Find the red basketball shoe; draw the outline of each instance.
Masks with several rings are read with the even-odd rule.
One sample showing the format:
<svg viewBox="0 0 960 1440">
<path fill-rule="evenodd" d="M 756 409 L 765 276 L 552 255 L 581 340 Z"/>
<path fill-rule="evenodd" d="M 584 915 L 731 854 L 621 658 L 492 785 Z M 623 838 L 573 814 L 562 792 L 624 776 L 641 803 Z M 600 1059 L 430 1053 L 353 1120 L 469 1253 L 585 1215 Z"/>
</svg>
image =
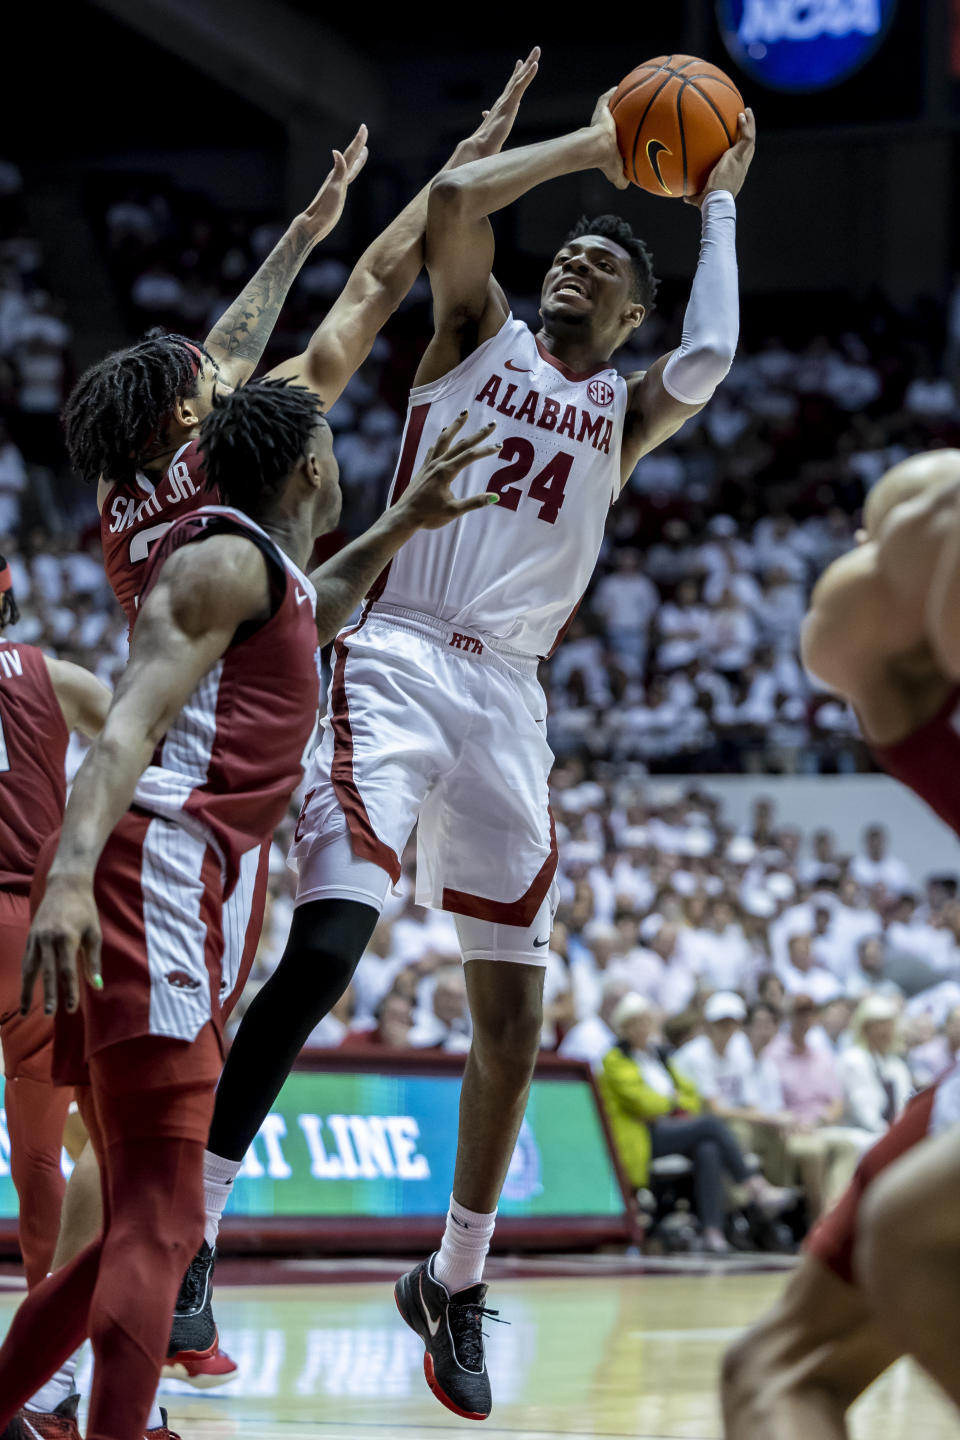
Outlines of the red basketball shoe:
<svg viewBox="0 0 960 1440">
<path fill-rule="evenodd" d="M 169 1429 L 168 1422 L 168 1411 L 164 1408 L 160 1406 L 160 1411 L 162 1419 L 162 1426 L 145 1430 L 145 1440 L 181 1440 L 180 1436 Z"/>
<path fill-rule="evenodd" d="M 202 1351 L 183 1350 L 167 1356 L 161 1372 L 162 1377 L 180 1380 L 198 1389 L 214 1388 L 229 1382 L 238 1374 L 239 1368 L 235 1361 L 219 1347 L 219 1341 L 215 1331 L 213 1344 L 207 1349 Z M 159 1432 L 147 1432 L 152 1435 Z"/>
<path fill-rule="evenodd" d="M 76 1417 L 80 1396 L 76 1393 L 69 1396 L 51 1412 L 38 1412 L 22 1409 L 14 1416 L 0 1436 L 0 1440 L 42 1440 L 81 1440 Z"/>
</svg>

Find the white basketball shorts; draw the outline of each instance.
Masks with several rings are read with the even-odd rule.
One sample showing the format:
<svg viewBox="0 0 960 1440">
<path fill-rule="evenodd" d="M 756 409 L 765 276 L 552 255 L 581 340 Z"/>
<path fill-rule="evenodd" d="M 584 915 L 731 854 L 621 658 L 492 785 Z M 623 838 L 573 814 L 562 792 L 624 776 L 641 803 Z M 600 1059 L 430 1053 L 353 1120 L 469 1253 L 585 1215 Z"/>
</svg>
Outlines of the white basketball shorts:
<svg viewBox="0 0 960 1440">
<path fill-rule="evenodd" d="M 400 880 L 402 852 L 417 821 L 417 902 L 455 915 L 464 957 L 544 963 L 556 901 L 557 846 L 547 792 L 553 756 L 546 739 L 546 702 L 532 659 L 492 648 L 488 642 L 432 617 L 390 606 L 375 605 L 358 627 L 342 633 L 335 643 L 335 663 L 323 736 L 305 777 L 305 796 L 290 854 L 300 872 L 296 904 L 324 898 L 351 898 L 381 909 L 390 885 Z"/>
</svg>

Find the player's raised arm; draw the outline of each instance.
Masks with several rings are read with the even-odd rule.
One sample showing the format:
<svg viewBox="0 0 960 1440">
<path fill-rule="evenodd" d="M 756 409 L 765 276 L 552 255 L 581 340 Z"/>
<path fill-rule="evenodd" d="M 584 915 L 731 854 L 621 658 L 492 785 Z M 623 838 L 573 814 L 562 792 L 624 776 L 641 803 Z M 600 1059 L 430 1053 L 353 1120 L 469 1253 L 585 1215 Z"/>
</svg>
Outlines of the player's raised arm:
<svg viewBox="0 0 960 1440">
<path fill-rule="evenodd" d="M 590 124 L 565 136 L 480 159 L 440 174 L 431 184 L 427 215 L 426 262 L 434 297 L 435 337 L 418 372 L 416 384 L 426 383 L 458 363 L 474 347 L 497 332 L 507 315 L 506 303 L 497 285 L 490 285 L 495 243 L 488 217 L 545 181 L 571 173 L 598 167 L 619 189 L 627 186 L 608 104 L 610 92 L 601 98 Z"/>
<path fill-rule="evenodd" d="M 751 109 L 740 115 L 738 141 L 716 163 L 702 192 L 688 200 L 702 211 L 702 233 L 700 257 L 685 315 L 681 345 L 642 374 L 630 379 L 630 404 L 625 427 L 621 471 L 625 482 L 641 457 L 663 441 L 706 404 L 732 365 L 739 334 L 739 309 L 735 199 L 744 182 L 755 151 L 756 125 Z"/>
<path fill-rule="evenodd" d="M 205 348 L 218 365 L 222 379 L 232 387 L 243 383 L 252 376 L 263 353 L 284 302 L 295 279 L 311 251 L 336 225 L 343 211 L 348 187 L 364 167 L 367 156 L 367 127 L 362 125 L 344 153 L 333 151 L 334 163 L 320 190 L 308 207 L 293 220 L 273 250 L 241 293 L 213 328 L 205 342 Z"/>
<path fill-rule="evenodd" d="M 100 934 L 93 886 L 96 867 L 110 833 L 132 801 L 137 782 L 150 762 L 155 748 L 203 676 L 226 651 L 239 624 L 269 613 L 269 591 L 266 563 L 254 544 L 234 536 L 221 536 L 171 555 L 141 610 L 133 633 L 129 663 L 114 695 L 101 732 L 78 771 L 64 817 L 61 839 L 48 876 L 46 894 L 31 928 L 23 963 L 22 1010 L 27 1012 L 38 973 L 42 972 L 46 1013 L 56 1010 L 58 986 L 70 1012 L 78 1005 L 77 953 L 83 950 L 88 980 L 98 988 Z"/>
<path fill-rule="evenodd" d="M 305 351 L 274 368 L 271 377 L 291 379 L 316 391 L 325 410 L 329 410 L 370 351 L 377 334 L 407 294 L 423 264 L 428 200 L 431 184 L 426 185 L 359 258 L 344 289 L 312 337 Z M 482 157 L 498 153 L 511 132 L 524 94 L 536 73 L 539 50 L 534 49 L 525 61 L 517 61 L 512 75 L 475 132 L 458 145 L 441 174 Z"/>
<path fill-rule="evenodd" d="M 437 529 L 465 515 L 499 501 L 497 494 L 485 493 L 462 499 L 453 497 L 450 487 L 457 474 L 470 464 L 497 453 L 501 446 L 493 440 L 494 423 L 468 436 L 459 439 L 467 415 L 464 411 L 439 437 L 403 495 L 364 534 L 318 568 L 310 576 L 317 593 L 316 617 L 320 644 L 326 644 L 345 623 L 394 554 L 418 529 Z"/>
</svg>

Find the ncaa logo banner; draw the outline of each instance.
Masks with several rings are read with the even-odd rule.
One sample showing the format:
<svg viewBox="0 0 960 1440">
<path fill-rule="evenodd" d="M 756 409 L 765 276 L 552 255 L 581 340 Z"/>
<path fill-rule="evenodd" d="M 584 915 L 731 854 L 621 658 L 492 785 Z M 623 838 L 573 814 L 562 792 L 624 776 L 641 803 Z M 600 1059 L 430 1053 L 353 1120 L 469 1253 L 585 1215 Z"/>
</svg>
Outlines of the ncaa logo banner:
<svg viewBox="0 0 960 1440">
<path fill-rule="evenodd" d="M 884 37 L 896 8 L 896 0 L 717 0 L 718 20 L 724 44 L 741 67 L 770 88 L 789 91 L 809 91 L 834 86 L 865 65 Z"/>
</svg>

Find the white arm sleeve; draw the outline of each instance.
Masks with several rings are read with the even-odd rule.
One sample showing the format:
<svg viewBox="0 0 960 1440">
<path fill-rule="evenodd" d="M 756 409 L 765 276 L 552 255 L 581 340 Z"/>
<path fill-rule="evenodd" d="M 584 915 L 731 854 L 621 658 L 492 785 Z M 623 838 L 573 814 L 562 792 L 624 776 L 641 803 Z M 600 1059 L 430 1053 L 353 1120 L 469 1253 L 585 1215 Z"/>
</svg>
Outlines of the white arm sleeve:
<svg viewBox="0 0 960 1440">
<path fill-rule="evenodd" d="M 664 387 L 680 404 L 703 405 L 729 371 L 735 354 L 739 330 L 738 272 L 736 254 L 736 210 L 733 196 L 728 190 L 710 191 L 701 205 L 702 234 L 699 260 L 684 318 L 681 345 L 670 357 L 661 376 Z"/>
</svg>

